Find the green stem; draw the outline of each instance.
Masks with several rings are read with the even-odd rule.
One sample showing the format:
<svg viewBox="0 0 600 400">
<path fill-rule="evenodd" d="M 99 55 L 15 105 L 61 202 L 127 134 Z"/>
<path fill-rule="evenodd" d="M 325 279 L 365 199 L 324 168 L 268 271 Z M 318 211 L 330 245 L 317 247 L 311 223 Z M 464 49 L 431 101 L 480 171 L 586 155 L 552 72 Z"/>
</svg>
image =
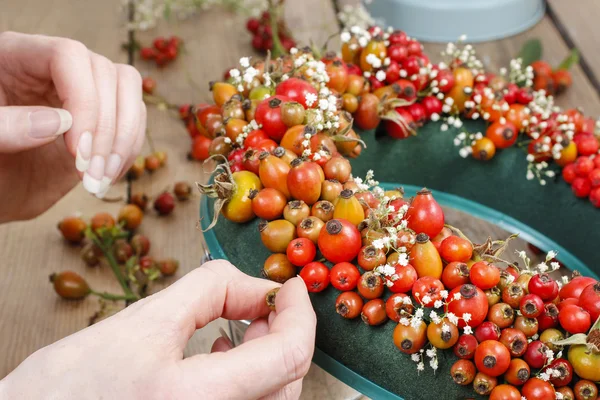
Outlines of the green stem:
<svg viewBox="0 0 600 400">
<path fill-rule="evenodd" d="M 151 135 L 148 129 L 146 129 L 145 135 L 151 151 L 153 153 L 157 152 L 156 151 L 154 145 L 154 143 Z"/>
<path fill-rule="evenodd" d="M 269 6 L 270 24 L 272 32 L 273 45 L 272 54 L 274 59 L 287 53 L 280 40 L 278 32 L 278 23 L 280 15 L 281 6 L 275 4 L 275 0 L 269 0 Z"/>
<path fill-rule="evenodd" d="M 96 238 L 92 238 L 92 241 L 99 247 L 106 258 L 116 278 L 123 290 L 126 296 L 129 297 L 138 298 L 132 291 L 122 273 L 118 264 L 110 250 L 105 247 L 101 241 Z"/>
<path fill-rule="evenodd" d="M 140 299 L 135 294 L 127 295 L 120 295 L 104 292 L 97 292 L 93 290 L 90 293 L 104 299 L 113 301 L 124 300 L 129 301 L 127 300 L 134 301 Z"/>
</svg>

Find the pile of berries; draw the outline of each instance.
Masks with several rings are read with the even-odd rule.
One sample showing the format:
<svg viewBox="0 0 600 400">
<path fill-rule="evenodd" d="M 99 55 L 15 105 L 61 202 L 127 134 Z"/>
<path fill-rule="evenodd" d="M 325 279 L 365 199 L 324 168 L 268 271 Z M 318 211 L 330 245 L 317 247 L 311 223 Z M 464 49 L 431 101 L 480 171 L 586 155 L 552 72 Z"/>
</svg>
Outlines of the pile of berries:
<svg viewBox="0 0 600 400">
<path fill-rule="evenodd" d="M 82 299 L 91 294 L 95 295 L 106 300 L 119 300 L 134 301 L 146 295 L 147 287 L 149 283 L 163 276 L 170 276 L 175 274 L 178 268 L 178 262 L 170 258 L 158 261 L 149 255 L 150 241 L 147 236 L 134 232 L 141 225 L 144 215 L 144 210 L 134 203 L 122 207 L 116 219 L 110 213 L 100 212 L 94 215 L 88 223 L 80 217 L 72 216 L 66 217 L 58 224 L 58 228 L 63 237 L 71 244 L 81 246 L 81 258 L 88 266 L 109 265 L 124 290 L 124 294 L 113 294 L 94 291 L 80 275 L 72 271 L 66 271 L 51 275 L 51 281 L 57 294 L 61 297 L 67 299 Z"/>
<path fill-rule="evenodd" d="M 50 276 L 55 290 L 60 297 L 68 299 L 82 299 L 91 294 L 107 300 L 118 300 L 135 301 L 146 295 L 148 284 L 162 276 L 170 276 L 176 273 L 179 263 L 173 259 L 156 260 L 149 255 L 150 241 L 145 235 L 134 232 L 140 227 L 150 198 L 143 193 L 136 193 L 131 196 L 130 203 L 122 207 L 115 219 L 110 213 L 102 212 L 95 214 L 88 223 L 80 217 L 74 216 L 65 217 L 58 225 L 58 229 L 66 241 L 73 245 L 82 246 L 81 258 L 88 266 L 93 267 L 108 263 L 125 293 L 121 295 L 93 291 L 80 275 L 72 271 L 66 271 Z M 179 201 L 187 201 L 191 195 L 191 186 L 186 182 L 176 182 L 173 188 L 173 194 L 165 191 L 155 198 L 153 205 L 159 215 L 171 214 L 175 206 L 174 194 Z M 132 287 L 137 287 L 137 294 L 133 291 Z"/>
<path fill-rule="evenodd" d="M 265 10 L 260 18 L 251 18 L 248 20 L 246 25 L 247 29 L 253 36 L 251 43 L 254 49 L 261 52 L 273 51 L 273 34 L 271 22 L 271 16 L 269 12 Z M 277 26 L 277 34 L 283 48 L 288 53 L 296 44 L 285 24 L 282 18 L 274 22 Z"/>
<path fill-rule="evenodd" d="M 484 71 L 472 47 L 449 44 L 444 54 L 448 62 L 432 64 L 418 41 L 399 31 L 385 31 L 375 26 L 366 30 L 355 27 L 342 33 L 341 58 L 330 52 L 317 60 L 309 48 L 300 49 L 292 48 L 289 55 L 271 61 L 270 68 L 265 68 L 264 62 L 241 58 L 240 67 L 227 71 L 224 81 L 211 83 L 214 104 L 182 105 L 179 112 L 193 141 L 190 158 L 202 161 L 218 153 L 233 160 L 232 171 L 244 170 L 244 158 L 250 158 L 249 149 L 271 151 L 278 145 L 300 156 L 327 160 L 338 153 L 348 157 L 357 157 L 362 149 L 360 138 L 353 126 L 366 130 L 374 129 L 382 122 L 390 136 L 401 140 L 415 134 L 418 128 L 428 121 L 440 121 L 440 131 L 455 130 L 454 144 L 462 157 L 471 156 L 480 160 L 489 160 L 503 149 L 516 146 L 528 148 L 526 179 L 536 179 L 543 185 L 557 174 L 556 168 L 571 164 L 580 156 L 594 157 L 598 152 L 597 123 L 576 109 L 561 111 L 554 105 L 552 96 L 543 90 L 535 91 L 532 86 L 536 76 L 540 76 L 541 61 L 525 67 L 519 59 L 511 61 L 510 70 L 495 74 Z M 464 129 L 463 119 L 482 120 L 488 123 L 484 132 L 469 132 Z"/>
<path fill-rule="evenodd" d="M 412 199 L 404 199 L 402 189 L 383 191 L 370 173 L 363 179 L 352 177 L 349 161 L 339 154 L 324 163 L 300 157 L 281 146 L 270 152 L 262 149 L 255 164 L 244 170 L 231 172 L 237 161 L 216 157 L 224 162 L 216 167 L 213 184 L 200 186 L 203 193 L 223 202 L 221 214 L 231 221 L 242 224 L 257 217 L 263 220 L 258 225 L 261 241 L 273 254 L 266 259 L 261 272 L 264 277 L 282 283 L 298 275 L 303 279 L 309 292 L 320 292 L 332 286 L 339 291 L 334 310 L 345 319 L 359 318 L 367 325 L 396 324 L 392 339 L 400 351 L 408 355 L 420 372 L 428 364 L 434 371 L 439 368 L 438 351 L 450 350 L 459 358 L 450 369 L 453 379 L 459 385 L 472 385 L 476 393 L 497 398 L 555 399 L 558 395 L 595 399 L 598 390 L 593 382 L 599 380 L 600 354 L 597 349 L 587 353 L 586 343 L 595 343 L 600 335 L 600 324 L 591 325 L 600 318 L 600 284 L 595 279 L 576 275 L 571 281 L 564 277 L 558 281 L 553 278 L 560 266 L 555 252 L 549 252 L 543 261 L 534 266 L 525 252 L 520 252 L 521 266 L 502 260 L 501 255 L 510 240 L 497 240 L 475 245 L 457 229 L 446 225 L 443 211 L 429 190 L 423 189 Z M 567 337 L 588 332 L 587 339 Z"/>
<path fill-rule="evenodd" d="M 570 185 L 575 196 L 581 198 L 588 198 L 594 206 L 600 208 L 600 156 L 596 155 L 588 156 L 578 156 L 574 162 L 565 166 L 562 172 L 563 179 Z M 594 138 L 596 149 L 598 146 L 596 139 Z"/>
<path fill-rule="evenodd" d="M 178 56 L 181 47 L 183 43 L 180 37 L 172 36 L 170 38 L 158 37 L 153 40 L 152 47 L 142 47 L 140 50 L 140 56 L 142 59 L 155 62 L 157 66 L 162 67 L 175 60 Z"/>
<path fill-rule="evenodd" d="M 549 63 L 545 61 L 540 60 L 534 61 L 531 65 L 534 73 L 533 85 L 532 86 L 534 90 L 544 90 L 548 93 L 553 94 L 561 94 L 572 85 L 572 78 L 570 73 L 567 69 L 559 68 L 553 70 Z"/>
</svg>

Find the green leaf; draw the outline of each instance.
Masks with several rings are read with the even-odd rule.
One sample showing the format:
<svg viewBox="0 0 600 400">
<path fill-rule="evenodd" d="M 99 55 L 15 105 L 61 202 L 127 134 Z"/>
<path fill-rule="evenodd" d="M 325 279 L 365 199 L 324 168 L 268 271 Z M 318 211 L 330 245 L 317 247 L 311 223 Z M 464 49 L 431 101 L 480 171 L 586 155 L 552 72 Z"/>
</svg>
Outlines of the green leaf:
<svg viewBox="0 0 600 400">
<path fill-rule="evenodd" d="M 518 57 L 521 58 L 524 66 L 528 66 L 535 61 L 540 60 L 542 56 L 542 45 L 540 39 L 531 39 L 525 42 L 518 54 Z"/>
<path fill-rule="evenodd" d="M 575 48 L 573 48 L 568 56 L 561 62 L 557 68 L 557 70 L 569 70 L 574 64 L 578 64 L 580 59 L 579 55 L 579 51 Z"/>
</svg>

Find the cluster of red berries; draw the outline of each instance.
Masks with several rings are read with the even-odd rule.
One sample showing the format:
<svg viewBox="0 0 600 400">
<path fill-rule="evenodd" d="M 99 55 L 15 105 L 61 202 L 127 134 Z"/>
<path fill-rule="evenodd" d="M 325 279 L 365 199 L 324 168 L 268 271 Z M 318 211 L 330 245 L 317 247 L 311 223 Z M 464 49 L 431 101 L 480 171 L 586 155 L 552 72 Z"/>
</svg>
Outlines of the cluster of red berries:
<svg viewBox="0 0 600 400">
<path fill-rule="evenodd" d="M 553 70 L 549 63 L 542 60 L 532 62 L 531 66 L 534 72 L 533 89 L 536 90 L 544 90 L 548 93 L 555 94 L 561 94 L 572 85 L 572 78 L 570 72 L 566 69 L 560 69 Z"/>
<path fill-rule="evenodd" d="M 571 187 L 576 197 L 583 198 L 588 198 L 594 206 L 600 208 L 600 155 L 595 153 L 591 156 L 580 156 L 572 163 L 564 167 L 562 171 L 562 177 Z M 598 146 L 596 140 L 596 147 Z"/>
<path fill-rule="evenodd" d="M 140 56 L 142 59 L 155 62 L 157 66 L 162 67 L 175 60 L 178 56 L 180 48 L 182 44 L 182 39 L 176 36 L 169 37 L 171 38 L 158 37 L 154 39 L 152 47 L 142 47 L 140 50 Z"/>
<path fill-rule="evenodd" d="M 260 18 L 250 18 L 247 22 L 246 26 L 248 31 L 253 35 L 252 42 L 251 42 L 254 49 L 260 52 L 266 52 L 273 49 L 273 33 L 271 23 L 271 16 L 269 12 L 265 10 Z M 296 43 L 287 28 L 284 21 L 281 19 L 275 22 L 277 25 L 277 34 L 283 48 L 289 52 L 291 48 L 295 47 Z"/>
</svg>

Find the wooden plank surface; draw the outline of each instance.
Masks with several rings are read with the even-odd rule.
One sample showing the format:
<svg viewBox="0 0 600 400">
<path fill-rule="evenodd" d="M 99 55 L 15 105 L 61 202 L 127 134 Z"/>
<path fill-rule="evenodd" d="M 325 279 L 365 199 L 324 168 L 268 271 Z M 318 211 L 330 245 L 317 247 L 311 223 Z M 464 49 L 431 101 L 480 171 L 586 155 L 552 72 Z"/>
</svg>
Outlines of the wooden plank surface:
<svg viewBox="0 0 600 400">
<path fill-rule="evenodd" d="M 568 37 L 572 41 L 572 45 L 578 49 L 583 55 L 584 62 L 596 83 L 596 89 L 600 91 L 600 54 L 598 51 L 598 42 L 600 39 L 600 31 L 598 28 L 598 22 L 600 19 L 600 2 L 593 0 L 580 0 L 576 2 L 556 0 L 547 0 L 548 8 L 552 15 Z"/>
<path fill-rule="evenodd" d="M 0 377 L 6 375 L 28 355 L 38 349 L 86 326 L 88 317 L 97 309 L 97 302 L 91 298 L 79 303 L 61 301 L 56 298 L 46 278 L 52 272 L 70 268 L 84 274 L 96 289 L 117 291 L 118 287 L 108 270 L 86 268 L 78 257 L 79 249 L 65 245 L 54 226 L 63 216 L 78 212 L 89 218 L 99 210 L 116 213 L 122 204 L 104 203 L 89 195 L 79 186 L 47 212 L 33 221 L 14 223 L 0 226 L 0 253 L 4 275 L 0 286 Z M 207 82 L 221 76 L 225 69 L 234 65 L 240 57 L 252 54 L 249 35 L 245 31 L 245 18 L 219 10 L 211 10 L 184 22 L 161 23 L 157 29 L 137 36 L 142 43 L 148 43 L 154 36 L 176 34 L 185 40 L 186 51 L 175 63 L 160 71 L 150 63 L 136 63 L 142 74 L 154 77 L 158 83 L 157 91 L 173 102 L 187 102 L 196 103 L 210 100 Z M 105 55 L 114 61 L 125 62 L 126 57 L 119 47 L 126 37 L 119 12 L 120 0 L 107 0 L 100 2 L 83 2 L 75 0 L 11 0 L 4 2 L 0 16 L 0 29 L 71 37 L 83 42 L 94 51 Z M 133 192 L 142 191 L 155 196 L 178 180 L 196 181 L 205 179 L 201 166 L 185 159 L 191 143 L 181 123 L 163 112 L 150 107 L 148 125 L 157 149 L 167 151 L 169 159 L 166 167 L 133 183 Z M 140 230 L 150 237 L 154 245 L 152 253 L 158 257 L 173 256 L 181 261 L 181 275 L 199 265 L 202 252 L 199 233 L 196 228 L 198 197 L 186 203 L 178 203 L 173 215 L 162 219 L 149 211 Z M 309 0 L 302 2 L 286 2 L 285 18 L 300 43 L 314 42 L 320 44 L 338 30 L 331 2 Z M 532 30 L 513 38 L 477 46 L 485 62 L 494 67 L 506 64 L 528 37 L 540 37 L 546 45 L 546 57 L 552 62 L 558 62 L 566 53 L 566 46 L 548 19 L 544 20 Z M 336 386 L 333 379 L 317 368 L 311 370 L 303 398 L 317 398 L 320 390 L 332 399 L 353 395 L 354 391 L 342 385 Z M 600 102 L 579 69 L 574 70 L 574 87 L 559 103 L 584 105 L 589 112 L 600 114 Z M 456 212 L 448 211 L 448 220 L 479 241 L 491 234 L 497 238 L 506 235 L 501 230 Z M 187 350 L 187 354 L 206 352 L 217 335 L 216 330 L 224 321 L 219 321 L 208 329 L 198 333 Z M 120 184 L 111 190 L 109 196 L 123 195 L 126 185 Z M 438 53 L 441 46 L 427 44 L 430 54 Z M 336 49 L 340 42 L 332 40 L 331 49 Z"/>
</svg>

